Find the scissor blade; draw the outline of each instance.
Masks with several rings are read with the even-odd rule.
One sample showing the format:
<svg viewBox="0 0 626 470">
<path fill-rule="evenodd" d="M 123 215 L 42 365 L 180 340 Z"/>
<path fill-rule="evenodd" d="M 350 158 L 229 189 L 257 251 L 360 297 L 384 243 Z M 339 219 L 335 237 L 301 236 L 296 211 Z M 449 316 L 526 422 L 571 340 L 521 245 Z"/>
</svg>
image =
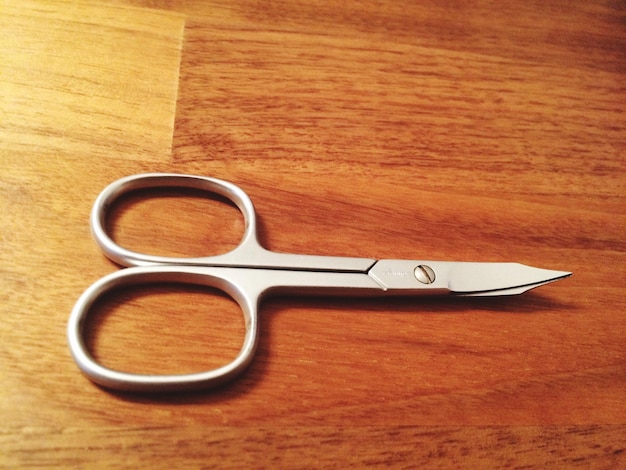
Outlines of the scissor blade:
<svg viewBox="0 0 626 470">
<path fill-rule="evenodd" d="M 378 282 L 382 288 L 390 293 L 405 294 L 441 294 L 446 293 L 461 296 L 499 296 L 520 294 L 528 290 L 570 276 L 571 272 L 548 270 L 515 263 L 446 262 L 441 261 L 393 260 L 381 260 L 372 267 L 368 274 Z"/>
<path fill-rule="evenodd" d="M 458 296 L 501 296 L 518 295 L 530 290 L 570 276 L 573 273 L 569 272 L 555 271 L 541 269 L 544 273 L 541 275 L 550 275 L 554 277 L 525 285 L 503 289 L 489 290 L 485 291 L 463 292 L 454 292 L 452 293 Z M 540 268 L 532 268 L 536 270 Z"/>
<path fill-rule="evenodd" d="M 448 273 L 450 290 L 457 295 L 489 296 L 510 295 L 520 294 L 536 287 L 567 277 L 572 273 L 538 268 L 516 263 L 459 263 Z"/>
</svg>

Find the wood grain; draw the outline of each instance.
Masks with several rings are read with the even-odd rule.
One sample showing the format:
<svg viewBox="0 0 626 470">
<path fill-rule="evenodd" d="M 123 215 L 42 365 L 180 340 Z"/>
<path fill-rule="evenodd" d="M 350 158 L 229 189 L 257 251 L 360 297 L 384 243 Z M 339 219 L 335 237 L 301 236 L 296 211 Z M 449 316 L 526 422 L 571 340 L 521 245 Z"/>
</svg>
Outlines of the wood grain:
<svg viewBox="0 0 626 470">
<path fill-rule="evenodd" d="M 179 425 L 176 429 L 157 427 L 88 429 L 27 428 L 3 436 L 12 458 L 8 463 L 18 465 L 26 461 L 32 466 L 46 466 L 57 460 L 60 451 L 66 455 L 65 463 L 73 466 L 128 467 L 145 467 L 147 462 L 155 462 L 157 467 L 165 468 L 175 455 L 177 464 L 192 467 L 220 466 L 227 467 L 286 466 L 293 468 L 336 467 L 339 461 L 346 466 L 457 468 L 513 468 L 539 466 L 553 468 L 619 468 L 624 460 L 623 437 L 624 427 L 596 426 L 530 427 L 526 426 L 457 428 L 445 426 L 422 427 L 372 426 L 311 426 L 271 427 L 247 426 L 242 428 L 223 426 L 215 427 Z M 257 449 L 263 449 L 264 458 L 260 461 Z"/>
<path fill-rule="evenodd" d="M 104 3 L 4 2 L 0 17 L 0 171 L 0 417 L 0 464 L 9 467 L 62 466 L 317 467 L 374 466 L 454 468 L 545 467 L 619 468 L 625 465 L 626 411 L 625 230 L 626 224 L 625 9 L 617 2 L 472 2 L 471 6 L 437 2 L 119 1 Z M 88 216 L 93 200 L 106 183 L 145 170 L 213 175 L 237 183 L 251 195 L 261 219 L 261 239 L 267 247 L 279 251 L 368 257 L 510 261 L 574 272 L 572 277 L 516 298 L 460 300 L 277 298 L 262 304 L 260 350 L 242 379 L 212 392 L 157 397 L 106 392 L 82 378 L 67 351 L 64 328 L 74 301 L 91 282 L 118 268 L 103 258 L 89 234 Z M 243 323 L 234 303 L 216 292 L 163 286 L 109 296 L 89 322 L 90 346 L 103 363 L 130 370 L 190 371 L 222 364 L 238 349 Z M 191 193 L 163 191 L 134 194 L 116 207 L 110 224 L 117 240 L 134 249 L 165 254 L 215 254 L 235 245 L 244 224 L 232 206 Z"/>
<path fill-rule="evenodd" d="M 6 150 L 35 154 L 59 152 L 94 158 L 105 157 L 157 160 L 170 156 L 184 21 L 182 15 L 155 10 L 100 6 L 75 1 L 69 8 L 67 2 L 27 0 L 19 3 L 3 1 L 1 6 L 2 76 L 2 125 L 0 137 Z"/>
</svg>

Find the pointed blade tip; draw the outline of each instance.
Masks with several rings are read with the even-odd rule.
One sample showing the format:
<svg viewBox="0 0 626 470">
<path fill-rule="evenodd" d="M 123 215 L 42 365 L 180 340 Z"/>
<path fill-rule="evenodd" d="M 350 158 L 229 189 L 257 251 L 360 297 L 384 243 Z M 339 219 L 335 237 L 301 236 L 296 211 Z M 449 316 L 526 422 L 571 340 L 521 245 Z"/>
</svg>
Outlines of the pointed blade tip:
<svg viewBox="0 0 626 470">
<path fill-rule="evenodd" d="M 554 281 L 564 279 L 571 276 L 573 273 L 574 272 L 558 271 L 553 271 L 555 277 L 551 278 L 551 281 Z"/>
</svg>

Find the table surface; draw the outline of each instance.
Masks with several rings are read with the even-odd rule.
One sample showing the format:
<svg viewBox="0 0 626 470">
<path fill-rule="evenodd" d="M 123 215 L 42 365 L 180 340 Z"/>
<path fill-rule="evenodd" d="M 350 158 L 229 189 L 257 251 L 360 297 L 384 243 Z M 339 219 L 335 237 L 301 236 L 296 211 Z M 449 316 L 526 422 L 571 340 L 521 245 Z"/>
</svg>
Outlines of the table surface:
<svg viewBox="0 0 626 470">
<path fill-rule="evenodd" d="M 0 3 L 0 221 L 0 383 L 0 466 L 137 466 L 322 467 L 327 466 L 556 467 L 613 468 L 626 466 L 626 241 L 626 94 L 626 11 L 619 1 L 475 2 L 465 5 L 433 1 L 148 1 L 93 3 L 30 0 Z M 124 175 L 155 171 L 209 175 L 235 182 L 251 195 L 260 217 L 262 243 L 272 250 L 325 255 L 479 261 L 511 261 L 575 273 L 572 277 L 516 297 L 483 299 L 409 299 L 379 300 L 279 297 L 263 302 L 258 355 L 243 377 L 215 391 L 155 396 L 104 391 L 82 376 L 68 353 L 65 330 L 69 312 L 81 292 L 101 276 L 119 269 L 102 255 L 90 236 L 87 216 L 101 188 Z M 90 350 L 105 364 L 130 371 L 189 372 L 221 365 L 238 350 L 244 323 L 234 302 L 212 291 L 163 285 L 107 296 L 88 324 Z M 234 207 L 193 194 L 164 191 L 130 196 L 115 208 L 110 224 L 120 244 L 158 254 L 213 255 L 236 245 L 244 224 Z"/>
</svg>

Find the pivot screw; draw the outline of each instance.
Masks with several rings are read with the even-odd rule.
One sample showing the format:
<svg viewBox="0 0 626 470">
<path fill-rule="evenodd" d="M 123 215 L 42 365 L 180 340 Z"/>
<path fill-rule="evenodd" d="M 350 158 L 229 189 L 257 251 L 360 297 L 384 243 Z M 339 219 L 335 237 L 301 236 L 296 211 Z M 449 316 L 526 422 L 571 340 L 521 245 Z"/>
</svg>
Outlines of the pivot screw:
<svg viewBox="0 0 626 470">
<path fill-rule="evenodd" d="M 418 281 L 424 284 L 432 284 L 435 280 L 435 273 L 433 269 L 429 266 L 425 265 L 418 265 L 413 272 L 415 276 Z"/>
</svg>

